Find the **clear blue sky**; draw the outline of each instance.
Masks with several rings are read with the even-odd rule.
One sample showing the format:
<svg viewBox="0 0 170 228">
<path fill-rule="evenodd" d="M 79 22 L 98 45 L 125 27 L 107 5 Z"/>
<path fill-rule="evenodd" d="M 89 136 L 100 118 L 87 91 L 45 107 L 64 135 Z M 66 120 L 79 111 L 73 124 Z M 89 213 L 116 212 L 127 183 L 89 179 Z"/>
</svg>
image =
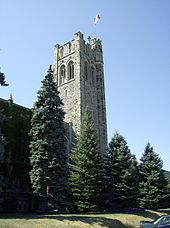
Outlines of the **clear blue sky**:
<svg viewBox="0 0 170 228">
<path fill-rule="evenodd" d="M 76 0 L 69 1 L 63 0 L 0 0 L 0 63 L 1 71 L 6 74 L 6 79 L 10 86 L 0 88 L 0 98 L 7 99 L 12 92 L 14 102 L 30 108 L 37 97 L 37 92 L 40 88 L 41 82 L 45 75 L 49 65 L 53 63 L 53 47 L 56 43 L 63 44 L 74 38 L 74 33 L 81 31 L 84 35 L 86 39 L 89 35 L 94 38 L 94 30 L 93 21 L 96 14 L 100 14 L 101 18 L 97 25 L 97 36 L 103 41 L 105 77 L 105 84 L 107 111 L 108 134 L 109 140 L 114 134 L 117 131 L 124 136 L 132 153 L 134 153 L 140 160 L 147 142 L 150 142 L 153 147 L 155 152 L 160 155 L 164 163 L 164 168 L 170 171 L 170 0 L 84 0 L 86 1 Z"/>
</svg>

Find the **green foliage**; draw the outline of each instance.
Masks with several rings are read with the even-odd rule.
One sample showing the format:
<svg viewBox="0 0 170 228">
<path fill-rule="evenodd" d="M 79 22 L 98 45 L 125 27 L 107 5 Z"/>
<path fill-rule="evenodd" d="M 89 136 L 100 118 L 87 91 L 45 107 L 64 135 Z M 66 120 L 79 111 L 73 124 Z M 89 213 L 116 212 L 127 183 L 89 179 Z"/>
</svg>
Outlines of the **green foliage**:
<svg viewBox="0 0 170 228">
<path fill-rule="evenodd" d="M 34 105 L 33 110 L 33 114 L 31 122 L 31 129 L 30 134 L 31 138 L 30 149 L 31 156 L 30 159 L 32 168 L 30 174 L 33 190 L 41 196 L 48 198 L 48 202 L 51 202 L 52 206 L 61 210 L 69 206 L 69 187 L 67 177 L 68 172 L 67 161 L 65 136 L 64 123 L 63 121 L 64 117 L 64 113 L 62 109 L 62 102 L 55 84 L 53 75 L 50 69 L 42 82 L 42 86 L 38 93 L 38 98 Z"/>
<path fill-rule="evenodd" d="M 170 178 L 170 171 L 164 170 L 165 176 L 168 178 Z"/>
<path fill-rule="evenodd" d="M 8 86 L 8 85 L 5 80 L 5 76 L 4 73 L 0 72 L 0 85 L 3 86 Z"/>
<path fill-rule="evenodd" d="M 139 165 L 140 179 L 139 188 L 140 192 L 139 203 L 141 207 L 148 208 L 156 208 L 160 206 L 166 199 L 167 195 L 167 183 L 166 178 L 164 172 L 162 168 L 163 167 L 163 163 L 161 159 L 159 157 L 153 150 L 153 149 L 148 142 L 146 147 L 142 158 L 141 159 L 141 164 Z"/>
<path fill-rule="evenodd" d="M 3 121 L 0 122 L 0 127 L 2 131 L 3 137 L 4 152 L 1 161 L 1 169 L 3 177 L 8 185 L 14 186 L 18 188 L 28 188 L 30 183 L 29 176 L 29 171 L 30 167 L 29 160 L 29 138 L 28 133 L 30 129 L 31 110 L 27 109 L 23 107 L 6 101 L 0 98 L 0 107 L 2 111 L 3 117 Z"/>
<path fill-rule="evenodd" d="M 31 114 L 32 114 L 31 110 L 24 108 L 21 106 L 13 104 L 11 104 L 2 100 L 0 100 L 0 107 L 2 108 L 4 116 L 4 120 L 1 126 L 2 131 L 5 138 L 5 157 L 6 161 L 11 162 L 15 160 L 23 161 L 26 158 L 28 163 L 29 146 L 28 148 L 29 142 L 29 138 L 28 133 L 30 129 L 30 124 Z"/>
<path fill-rule="evenodd" d="M 1 126 L 0 129 L 0 164 L 3 162 L 4 158 L 4 137 L 1 130 Z M 4 120 L 4 116 L 2 112 L 2 110 L 0 110 L 0 124 L 2 125 Z M 1 172 L 1 168 L 0 170 Z"/>
<path fill-rule="evenodd" d="M 110 143 L 109 142 L 109 147 L 107 152 L 107 156 L 105 162 L 106 175 L 107 181 L 106 200 L 106 204 L 111 208 L 125 208 L 137 206 L 138 188 L 138 177 L 137 162 L 135 156 L 131 154 L 131 153 L 124 138 L 120 134 L 116 133 L 115 134 Z"/>
<path fill-rule="evenodd" d="M 4 184 L 3 174 L 3 170 L 4 154 L 4 137 L 1 131 L 1 127 L 0 130 L 0 201 L 1 199 L 0 207 L 0 211 L 2 207 L 1 203 L 2 205 L 3 199 L 3 195 L 2 195 Z M 0 110 L 0 122 L 2 125 L 4 118 L 4 117 L 2 113 L 2 110 Z"/>
<path fill-rule="evenodd" d="M 170 177 L 167 178 L 168 184 L 168 186 L 167 184 L 169 195 L 170 193 Z"/>
<path fill-rule="evenodd" d="M 72 151 L 71 156 L 71 163 L 70 168 L 71 166 L 70 180 L 75 204 L 79 212 L 93 211 L 97 211 L 100 209 L 102 196 L 102 188 L 103 184 L 102 179 L 102 162 L 101 155 L 97 147 L 96 136 L 94 125 L 91 119 L 90 114 L 88 110 L 86 110 L 82 122 L 80 135 L 78 136 L 77 141 Z"/>
</svg>

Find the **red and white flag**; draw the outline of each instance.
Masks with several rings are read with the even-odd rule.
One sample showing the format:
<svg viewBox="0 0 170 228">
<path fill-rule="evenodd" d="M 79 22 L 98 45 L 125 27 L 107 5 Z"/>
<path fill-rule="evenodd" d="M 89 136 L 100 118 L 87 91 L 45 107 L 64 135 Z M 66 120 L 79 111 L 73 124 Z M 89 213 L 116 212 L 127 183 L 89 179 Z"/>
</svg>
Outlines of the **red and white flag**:
<svg viewBox="0 0 170 228">
<path fill-rule="evenodd" d="M 100 19 L 101 18 L 100 15 L 96 15 L 96 16 L 94 20 L 94 21 L 95 26 Z"/>
</svg>

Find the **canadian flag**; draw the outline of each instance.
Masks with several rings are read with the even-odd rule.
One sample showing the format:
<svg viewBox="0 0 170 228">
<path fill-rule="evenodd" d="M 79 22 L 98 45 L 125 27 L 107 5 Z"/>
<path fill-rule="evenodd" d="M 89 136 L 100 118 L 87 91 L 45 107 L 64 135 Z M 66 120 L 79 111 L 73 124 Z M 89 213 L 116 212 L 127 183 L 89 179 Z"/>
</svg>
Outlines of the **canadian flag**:
<svg viewBox="0 0 170 228">
<path fill-rule="evenodd" d="M 96 16 L 94 20 L 94 21 L 95 26 L 100 19 L 101 18 L 100 15 L 96 15 Z"/>
</svg>

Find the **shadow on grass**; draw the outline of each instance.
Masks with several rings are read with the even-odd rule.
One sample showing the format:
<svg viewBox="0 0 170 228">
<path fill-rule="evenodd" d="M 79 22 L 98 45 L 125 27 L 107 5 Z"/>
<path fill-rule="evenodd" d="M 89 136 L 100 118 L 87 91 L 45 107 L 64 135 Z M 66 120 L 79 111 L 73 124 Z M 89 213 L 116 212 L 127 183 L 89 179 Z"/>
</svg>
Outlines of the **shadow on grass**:
<svg viewBox="0 0 170 228">
<path fill-rule="evenodd" d="M 145 217 L 145 218 L 154 220 L 158 218 L 159 216 L 156 212 L 148 210 L 146 210 L 141 212 L 137 213 L 139 212 L 133 213 L 133 214 Z M 158 211 L 161 212 L 163 211 Z"/>
<path fill-rule="evenodd" d="M 64 220 L 75 221 L 73 222 L 78 221 L 80 221 L 84 223 L 89 223 L 87 224 L 92 225 L 94 226 L 96 224 L 102 226 L 104 226 L 110 228 L 115 228 L 113 227 L 122 228 L 127 228 L 127 226 L 126 226 L 120 222 L 120 221 L 116 219 L 112 219 L 103 217 L 99 217 L 85 216 L 77 216 L 73 215 L 75 216 L 57 216 L 49 217 L 51 216 L 46 216 L 46 218 L 54 218 L 54 217 L 58 220 L 62 221 Z"/>
<path fill-rule="evenodd" d="M 59 221 L 63 221 L 82 222 L 92 226 L 95 227 L 95 225 L 102 226 L 110 228 L 132 228 L 132 227 L 124 225 L 122 222 L 116 219 L 106 218 L 101 216 L 97 217 L 98 216 L 92 217 L 94 216 L 89 216 L 83 215 L 85 216 L 77 215 L 48 215 L 30 214 L 1 214 L 0 217 L 0 219 L 29 219 L 55 219 Z"/>
</svg>

